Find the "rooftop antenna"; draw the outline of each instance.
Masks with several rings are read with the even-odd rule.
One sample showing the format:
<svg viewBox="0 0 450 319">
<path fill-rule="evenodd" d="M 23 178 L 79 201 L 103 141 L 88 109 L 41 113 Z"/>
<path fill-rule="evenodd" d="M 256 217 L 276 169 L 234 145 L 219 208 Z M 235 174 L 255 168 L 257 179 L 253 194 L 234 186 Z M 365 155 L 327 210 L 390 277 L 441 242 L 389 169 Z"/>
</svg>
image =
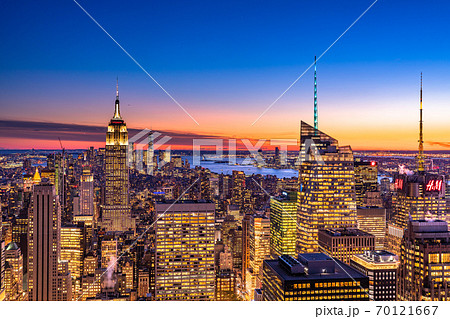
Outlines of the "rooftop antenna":
<svg viewBox="0 0 450 319">
<path fill-rule="evenodd" d="M 120 111 L 119 96 L 118 79 L 118 77 L 117 76 L 116 83 L 116 95 L 115 106 L 114 119 L 121 119 Z"/>
<path fill-rule="evenodd" d="M 315 135 L 317 135 L 318 127 L 318 117 L 317 98 L 317 82 L 316 63 L 316 57 L 315 55 L 314 70 L 314 125 Z"/>
<path fill-rule="evenodd" d="M 420 172 L 424 172 L 424 163 L 423 144 L 423 127 L 422 108 L 422 72 L 421 75 L 420 94 L 420 122 L 419 126 L 420 130 L 419 137 L 419 151 L 417 159 L 418 161 L 418 171 Z"/>
</svg>

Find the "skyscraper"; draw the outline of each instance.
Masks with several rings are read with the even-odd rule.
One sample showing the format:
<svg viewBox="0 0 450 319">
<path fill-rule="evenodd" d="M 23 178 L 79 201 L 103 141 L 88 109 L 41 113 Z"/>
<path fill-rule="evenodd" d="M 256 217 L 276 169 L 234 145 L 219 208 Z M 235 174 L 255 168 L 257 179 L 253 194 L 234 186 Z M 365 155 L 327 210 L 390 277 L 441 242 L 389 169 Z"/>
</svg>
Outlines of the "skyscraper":
<svg viewBox="0 0 450 319">
<path fill-rule="evenodd" d="M 254 214 L 250 216 L 249 231 L 248 233 L 249 237 L 249 268 L 247 269 L 246 288 L 250 296 L 253 296 L 255 288 L 260 288 L 261 286 L 262 273 L 261 271 L 264 260 L 270 258 L 270 220 L 265 215 Z"/>
<path fill-rule="evenodd" d="M 214 203 L 195 201 L 184 201 L 182 202 L 157 202 L 155 206 L 156 214 L 155 232 L 156 236 L 155 250 L 156 257 L 155 280 L 156 300 L 214 300 L 215 290 L 214 252 L 215 226 L 215 207 Z"/>
<path fill-rule="evenodd" d="M 388 224 L 385 242 L 386 248 L 400 255 L 399 244 L 402 240 L 404 232 L 411 217 L 413 220 L 428 219 L 432 218 L 445 220 L 447 207 L 445 196 L 446 189 L 445 176 L 437 174 L 431 173 L 425 171 L 425 157 L 423 153 L 423 136 L 422 105 L 422 77 L 421 75 L 420 98 L 419 143 L 417 161 L 417 170 L 412 175 L 405 171 L 404 166 L 399 166 L 399 172 L 394 175 L 394 189 L 395 193 L 392 199 L 393 213 L 393 218 Z"/>
<path fill-rule="evenodd" d="M 375 249 L 380 250 L 384 249 L 386 230 L 386 208 L 357 208 L 357 219 L 358 229 L 373 235 L 375 236 Z"/>
<path fill-rule="evenodd" d="M 34 186 L 31 206 L 29 212 L 29 227 L 28 272 L 28 278 L 29 300 L 38 301 L 47 301 L 72 300 L 72 290 L 71 279 L 67 263 L 60 261 L 60 248 L 61 212 L 59 199 L 52 184 L 43 183 Z"/>
<path fill-rule="evenodd" d="M 91 165 L 84 165 L 82 173 L 80 180 L 80 207 L 79 214 L 85 216 L 94 216 L 94 183 L 93 176 L 91 172 Z"/>
<path fill-rule="evenodd" d="M 444 176 L 425 172 L 417 172 L 411 175 L 401 172 L 394 176 L 394 182 L 396 193 L 393 197 L 393 220 L 394 224 L 402 228 L 406 228 L 410 214 L 413 219 L 421 219 L 430 218 L 445 219 L 446 210 L 445 187 L 445 180 Z"/>
<path fill-rule="evenodd" d="M 297 207 L 297 196 L 296 192 L 289 192 L 283 191 L 279 197 L 271 197 L 270 202 L 270 245 L 272 253 L 279 255 L 289 255 L 294 256 L 296 251 L 296 243 L 297 227 L 296 223 Z"/>
<path fill-rule="evenodd" d="M 356 228 L 356 203 L 353 153 L 350 146 L 339 146 L 338 141 L 302 121 L 301 126 L 301 141 L 299 176 L 298 210 L 297 215 L 298 230 L 297 241 L 297 252 L 318 252 L 317 235 L 319 229 L 336 228 Z"/>
<path fill-rule="evenodd" d="M 368 295 L 366 291 L 369 286 L 369 278 L 350 266 L 345 264 L 338 260 L 334 260 L 322 253 L 306 253 L 304 254 L 299 254 L 297 259 L 287 255 L 278 256 L 278 260 L 265 260 L 263 267 L 263 299 L 267 301 L 289 301 L 306 300 L 310 301 L 319 300 L 323 301 L 330 300 L 343 300 L 348 301 L 365 300 L 369 300 Z"/>
<path fill-rule="evenodd" d="M 369 192 L 378 192 L 378 185 L 377 174 L 378 170 L 377 166 L 377 162 L 373 161 L 362 161 L 358 159 L 354 161 L 355 179 L 355 184 L 356 198 L 357 206 L 360 207 L 366 206 L 367 198 Z"/>
<path fill-rule="evenodd" d="M 369 277 L 369 288 L 368 292 L 370 296 L 370 300 L 378 301 L 379 300 L 392 301 L 396 300 L 397 269 L 399 264 L 398 256 L 387 251 L 382 250 L 372 251 L 368 250 L 361 254 L 354 255 L 350 261 L 350 265 L 364 274 Z"/>
<path fill-rule="evenodd" d="M 122 232 L 134 227 L 130 212 L 129 199 L 129 172 L 127 160 L 128 140 L 128 134 L 126 124 L 120 114 L 119 93 L 117 85 L 114 117 L 110 121 L 107 129 L 105 153 L 105 204 L 102 211 L 102 225 L 108 231 Z"/>
<path fill-rule="evenodd" d="M 445 220 L 446 209 L 445 188 L 446 185 L 444 176 L 425 172 L 425 157 L 423 153 L 423 141 L 422 100 L 422 73 L 421 75 L 420 98 L 419 144 L 417 159 L 417 171 L 411 175 L 407 174 L 401 166 L 399 169 L 399 173 L 395 175 L 394 182 L 396 194 L 393 198 L 394 222 L 399 227 L 406 228 L 409 218 L 415 219 L 436 218 Z"/>
<path fill-rule="evenodd" d="M 242 209 L 243 209 L 244 203 L 244 196 L 245 180 L 245 176 L 244 172 L 240 171 L 233 171 L 232 174 L 232 196 L 231 203 L 237 205 Z"/>
<path fill-rule="evenodd" d="M 349 265 L 352 256 L 356 254 L 360 254 L 367 250 L 374 250 L 375 244 L 375 236 L 358 229 L 341 229 L 337 230 L 333 229 L 323 229 L 318 231 L 318 243 L 320 251 L 331 257 L 336 258 Z"/>
<path fill-rule="evenodd" d="M 60 259 L 68 262 L 68 268 L 72 278 L 72 289 L 73 297 L 76 299 L 81 292 L 81 280 L 83 264 L 84 249 L 85 235 L 84 231 L 84 227 L 82 223 L 78 225 L 66 225 L 61 227 L 61 234 L 60 238 L 61 246 L 61 250 Z"/>
<path fill-rule="evenodd" d="M 448 230 L 447 222 L 438 220 L 415 220 L 409 219 L 405 233 L 401 244 L 400 263 L 398 274 L 398 300 L 408 300 L 412 301 L 429 300 L 433 301 L 446 300 L 450 300 L 450 233 Z"/>
<path fill-rule="evenodd" d="M 2 233 L 3 229 L 2 228 L 2 215 L 0 212 L 0 301 L 4 300 L 6 296 L 5 283 L 5 242 L 1 239 L 3 238 Z"/>
<path fill-rule="evenodd" d="M 22 293 L 23 289 L 23 256 L 19 247 L 15 242 L 11 242 L 7 247 L 5 253 L 5 261 L 9 268 L 9 272 L 6 278 L 6 292 L 9 297 L 9 300 L 17 300 Z"/>
<path fill-rule="evenodd" d="M 156 173 L 155 172 L 158 167 L 157 159 L 154 148 L 154 136 L 152 131 L 148 136 L 148 146 L 147 151 L 145 155 L 145 159 L 147 174 L 152 176 Z"/>
</svg>

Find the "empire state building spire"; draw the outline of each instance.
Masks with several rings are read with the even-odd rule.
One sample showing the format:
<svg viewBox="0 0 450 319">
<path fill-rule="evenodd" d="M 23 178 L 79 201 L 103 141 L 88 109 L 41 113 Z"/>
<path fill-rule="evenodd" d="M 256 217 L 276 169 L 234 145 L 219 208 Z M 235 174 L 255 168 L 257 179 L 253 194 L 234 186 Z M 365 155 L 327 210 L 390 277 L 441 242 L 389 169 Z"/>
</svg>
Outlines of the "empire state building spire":
<svg viewBox="0 0 450 319">
<path fill-rule="evenodd" d="M 120 111 L 119 96 L 118 82 L 118 78 L 117 77 L 116 90 L 116 95 L 115 106 L 114 119 L 121 119 Z"/>
</svg>

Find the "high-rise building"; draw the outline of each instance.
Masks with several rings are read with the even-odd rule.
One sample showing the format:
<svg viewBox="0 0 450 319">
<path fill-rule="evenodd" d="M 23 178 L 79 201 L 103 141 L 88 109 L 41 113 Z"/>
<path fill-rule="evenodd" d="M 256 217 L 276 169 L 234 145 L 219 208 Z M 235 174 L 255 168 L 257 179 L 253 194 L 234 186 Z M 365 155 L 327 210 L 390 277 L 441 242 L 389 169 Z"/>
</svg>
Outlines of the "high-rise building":
<svg viewBox="0 0 450 319">
<path fill-rule="evenodd" d="M 91 167 L 88 165 L 84 165 L 82 173 L 80 180 L 80 207 L 79 214 L 85 216 L 94 216 L 94 183 L 93 176 L 91 172 Z"/>
<path fill-rule="evenodd" d="M 0 302 L 6 299 L 5 277 L 5 267 L 6 269 L 5 260 L 5 243 L 2 239 L 2 214 L 0 214 Z"/>
<path fill-rule="evenodd" d="M 216 277 L 215 297 L 215 301 L 231 301 L 236 300 L 236 276 L 234 272 L 230 270 L 223 270 L 218 273 Z"/>
<path fill-rule="evenodd" d="M 239 273 L 240 275 L 242 271 L 242 267 L 243 245 L 243 239 L 242 237 L 243 231 L 241 226 L 239 226 L 237 227 L 231 231 L 231 236 L 232 238 L 231 243 L 231 247 L 233 262 L 233 269 Z"/>
<path fill-rule="evenodd" d="M 28 205 L 20 214 L 16 219 L 12 227 L 12 241 L 16 243 L 19 247 L 23 256 L 24 262 L 24 273 L 28 272 L 27 271 L 27 266 L 28 244 Z M 23 195 L 28 197 L 30 193 L 25 193 Z"/>
<path fill-rule="evenodd" d="M 85 239 L 84 228 L 82 224 L 78 225 L 66 225 L 61 227 L 61 237 L 60 235 L 61 248 L 60 259 L 68 262 L 68 269 L 71 275 L 72 279 L 72 295 L 75 300 L 81 292 L 81 279 L 83 272 L 83 263 L 84 249 Z"/>
<path fill-rule="evenodd" d="M 203 169 L 199 172 L 200 177 L 199 175 L 200 181 L 199 179 L 200 187 L 200 198 L 207 201 L 211 201 L 212 199 L 212 195 L 210 185 L 210 179 L 211 175 L 209 170 Z"/>
<path fill-rule="evenodd" d="M 425 156 L 423 152 L 423 132 L 422 109 L 422 73 L 421 75 L 420 98 L 419 144 L 419 149 L 417 157 L 417 172 L 412 175 L 406 174 L 401 166 L 399 172 L 395 177 L 395 187 L 397 195 L 393 198 L 394 218 L 395 224 L 400 226 L 406 228 L 409 218 L 416 219 L 432 218 L 445 219 L 446 210 L 445 189 L 446 184 L 445 180 L 445 176 L 431 173 L 425 172 Z"/>
<path fill-rule="evenodd" d="M 384 246 L 386 250 L 391 252 L 398 256 L 400 253 L 401 242 L 403 238 L 404 233 L 404 229 L 401 227 L 390 222 L 388 223 L 387 224 L 386 233 Z"/>
<path fill-rule="evenodd" d="M 369 285 L 369 281 L 368 277 L 359 272 L 352 267 L 329 257 L 322 253 L 307 253 L 303 254 L 299 254 L 297 259 L 287 255 L 279 256 L 277 260 L 265 260 L 263 267 L 263 299 L 267 301 L 287 301 L 306 300 L 310 301 L 319 300 L 323 301 L 330 300 L 343 300 L 348 301 L 369 300 L 367 292 Z"/>
<path fill-rule="evenodd" d="M 156 300 L 214 300 L 215 273 L 214 266 L 215 214 L 215 207 L 214 203 L 195 201 L 185 201 L 181 202 L 157 202 L 155 206 L 156 215 L 155 234 L 155 252 L 156 256 L 155 279 Z"/>
<path fill-rule="evenodd" d="M 250 214 L 246 214 L 243 219 L 242 222 L 242 268 L 241 266 L 242 271 L 241 276 L 242 274 L 242 282 L 245 284 L 247 280 L 246 275 L 247 277 L 247 269 L 249 266 L 250 252 L 249 245 L 249 241 L 250 223 L 250 219 L 251 215 Z"/>
<path fill-rule="evenodd" d="M 232 270 L 233 266 L 233 262 L 232 253 L 227 246 L 225 246 L 223 251 L 219 253 L 219 271 L 224 270 Z"/>
<path fill-rule="evenodd" d="M 6 247 L 5 254 L 5 265 L 7 265 L 7 270 L 5 286 L 6 286 L 6 293 L 9 297 L 9 300 L 18 300 L 23 292 L 23 256 L 17 244 L 12 242 Z"/>
<path fill-rule="evenodd" d="M 409 219 L 405 233 L 403 237 L 399 259 L 400 263 L 398 273 L 398 281 L 397 296 L 398 300 L 408 300 L 412 301 L 431 300 L 431 301 L 450 300 L 450 231 L 449 233 L 447 222 L 438 220 L 415 220 Z"/>
<path fill-rule="evenodd" d="M 391 190 L 391 182 L 389 178 L 385 177 L 382 177 L 380 181 L 380 192 L 383 193 L 389 193 Z"/>
<path fill-rule="evenodd" d="M 122 262 L 122 272 L 125 276 L 126 280 L 126 289 L 132 290 L 135 287 L 134 282 L 134 266 L 132 261 L 130 260 L 126 260 Z"/>
<path fill-rule="evenodd" d="M 89 274 L 93 275 L 98 267 L 98 259 L 96 255 L 94 253 L 90 252 L 84 257 L 83 268 L 83 275 L 89 275 Z"/>
<path fill-rule="evenodd" d="M 378 192 L 378 171 L 377 162 L 373 161 L 361 161 L 359 158 L 354 161 L 355 181 L 355 185 L 356 199 L 357 207 L 361 207 L 366 206 L 365 204 L 369 192 Z"/>
<path fill-rule="evenodd" d="M 248 274 L 247 276 L 246 289 L 250 296 L 253 296 L 254 289 L 261 287 L 262 270 L 263 260 L 270 258 L 270 219 L 264 215 L 256 214 L 250 215 L 249 232 L 248 231 L 249 239 L 249 266 L 246 270 Z"/>
<path fill-rule="evenodd" d="M 425 172 L 419 172 L 409 175 L 401 171 L 394 178 L 394 182 L 396 193 L 393 197 L 393 223 L 398 226 L 404 229 L 407 225 L 410 215 L 413 219 L 423 219 L 428 218 L 445 219 L 446 210 L 445 187 L 445 180 L 444 176 Z"/>
<path fill-rule="evenodd" d="M 147 169 L 147 174 L 153 176 L 155 173 L 158 167 L 157 157 L 155 153 L 154 146 L 154 141 L 156 133 L 155 136 L 152 131 L 148 136 L 148 145 L 146 154 L 145 158 L 145 162 Z"/>
<path fill-rule="evenodd" d="M 129 198 L 129 172 L 127 155 L 128 147 L 128 134 L 126 124 L 120 114 L 120 109 L 118 88 L 117 86 L 114 117 L 109 122 L 106 136 L 105 159 L 105 204 L 102 211 L 102 225 L 108 231 L 122 232 L 134 228 L 133 221 L 130 213 Z"/>
<path fill-rule="evenodd" d="M 60 261 L 60 255 L 61 247 L 60 243 L 61 221 L 61 212 L 59 199 L 52 184 L 43 183 L 34 186 L 31 205 L 29 212 L 29 227 L 28 240 L 29 244 L 28 253 L 28 278 L 29 300 L 38 301 L 47 301 L 72 300 L 72 291 L 71 278 L 68 268 L 67 262 Z"/>
<path fill-rule="evenodd" d="M 356 208 L 355 185 L 353 152 L 350 147 L 340 147 L 337 140 L 301 121 L 301 147 L 300 156 L 298 206 L 297 220 L 298 224 L 297 247 L 297 252 L 318 252 L 317 237 L 318 229 L 337 228 L 356 228 Z"/>
<path fill-rule="evenodd" d="M 92 273 L 87 274 L 82 277 L 82 295 L 78 297 L 77 301 L 78 300 L 84 301 L 88 298 L 93 298 L 98 294 L 100 294 L 105 276 L 103 276 L 105 269 L 103 268 L 98 268 Z"/>
<path fill-rule="evenodd" d="M 238 205 L 241 209 L 243 208 L 244 204 L 244 200 L 245 178 L 245 173 L 241 171 L 233 171 L 232 174 L 232 198 L 231 200 L 232 204 Z"/>
<path fill-rule="evenodd" d="M 358 229 L 324 229 L 318 231 L 318 243 L 320 251 L 347 264 L 350 264 L 350 260 L 354 254 L 361 254 L 368 250 L 375 250 L 375 236 Z"/>
<path fill-rule="evenodd" d="M 138 297 L 146 297 L 150 290 L 150 278 L 148 269 L 139 269 L 138 274 Z"/>
<path fill-rule="evenodd" d="M 397 270 L 399 265 L 398 256 L 387 251 L 381 250 L 374 251 L 366 251 L 362 254 L 358 254 L 353 256 L 350 262 L 350 265 L 364 274 L 369 277 L 369 288 L 368 292 L 370 296 L 370 300 L 379 301 L 383 300 L 386 301 L 392 301 L 396 300 L 396 292 Z"/>
<path fill-rule="evenodd" d="M 117 238 L 113 237 L 108 237 L 110 238 L 104 238 L 101 243 L 101 267 L 104 268 L 108 268 L 109 266 L 114 264 L 118 256 L 118 243 Z M 114 265 L 114 269 L 116 268 Z"/>
<path fill-rule="evenodd" d="M 357 227 L 361 230 L 375 236 L 375 249 L 380 250 L 384 249 L 386 230 L 386 208 L 376 208 L 358 207 L 357 210 Z"/>
<path fill-rule="evenodd" d="M 297 196 L 296 192 L 289 192 L 283 191 L 279 197 L 271 197 L 270 202 L 270 245 L 272 253 L 279 255 L 289 255 L 294 256 L 296 252 L 296 245 L 297 225 L 296 221 L 297 211 Z"/>
<path fill-rule="evenodd" d="M 399 172 L 394 175 L 394 195 L 392 199 L 392 203 L 393 215 L 392 220 L 388 223 L 385 246 L 389 250 L 400 255 L 399 245 L 404 238 L 404 232 L 410 220 L 439 219 L 446 220 L 446 215 L 447 205 L 445 197 L 445 176 L 432 173 L 425 172 L 425 156 L 423 152 L 422 90 L 422 76 L 421 74 L 420 101 L 419 142 L 417 161 L 417 171 L 409 175 L 402 164 L 399 168 Z"/>
</svg>

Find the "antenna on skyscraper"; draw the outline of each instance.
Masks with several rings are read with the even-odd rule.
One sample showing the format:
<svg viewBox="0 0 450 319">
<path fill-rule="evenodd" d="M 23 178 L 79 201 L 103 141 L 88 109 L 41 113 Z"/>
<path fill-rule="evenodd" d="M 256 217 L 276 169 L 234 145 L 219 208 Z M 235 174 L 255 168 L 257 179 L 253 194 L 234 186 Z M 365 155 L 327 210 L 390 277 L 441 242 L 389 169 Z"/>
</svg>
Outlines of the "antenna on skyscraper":
<svg viewBox="0 0 450 319">
<path fill-rule="evenodd" d="M 316 64 L 316 57 L 315 55 L 314 70 L 314 123 L 315 135 L 317 135 L 318 125 L 318 118 L 317 99 L 317 83 Z"/>
<path fill-rule="evenodd" d="M 118 75 L 116 78 L 116 97 L 117 101 L 119 98 L 119 94 L 118 79 Z"/>
<path fill-rule="evenodd" d="M 420 172 L 424 172 L 424 163 L 423 144 L 423 127 L 422 108 L 422 74 L 421 72 L 420 92 L 420 111 L 419 138 L 419 151 L 417 159 L 418 159 L 418 171 Z"/>
<path fill-rule="evenodd" d="M 120 111 L 119 96 L 118 78 L 117 76 L 116 81 L 116 92 L 115 109 L 113 118 L 116 119 L 121 119 Z"/>
</svg>

